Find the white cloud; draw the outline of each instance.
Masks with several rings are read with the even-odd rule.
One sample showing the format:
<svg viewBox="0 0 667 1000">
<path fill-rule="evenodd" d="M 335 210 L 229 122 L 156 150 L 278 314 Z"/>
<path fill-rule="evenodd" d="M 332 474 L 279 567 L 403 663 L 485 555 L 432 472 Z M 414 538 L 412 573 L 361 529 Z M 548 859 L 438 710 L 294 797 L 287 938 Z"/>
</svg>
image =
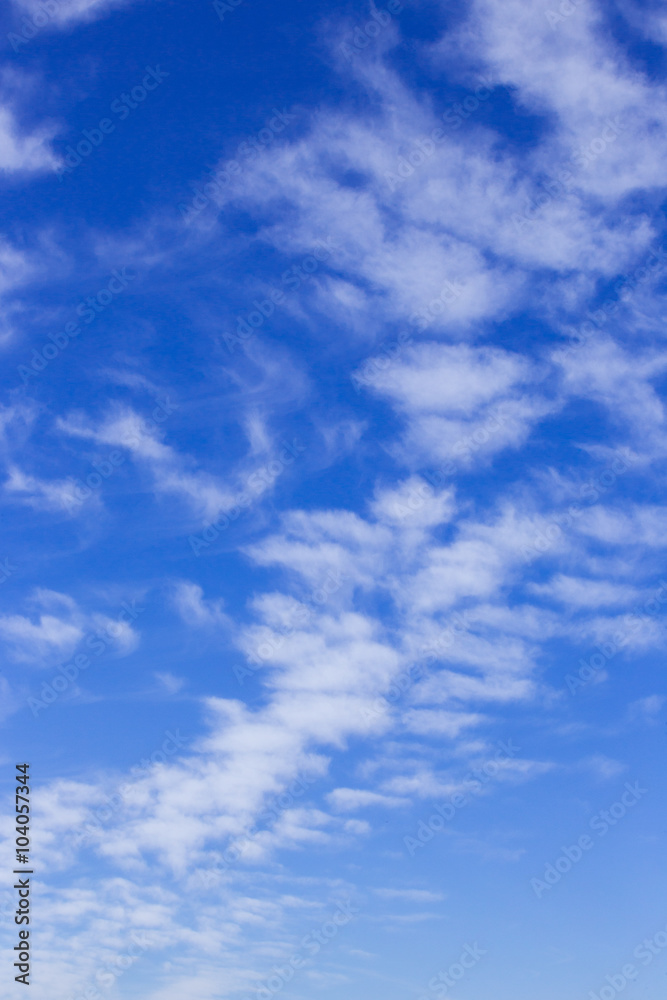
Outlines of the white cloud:
<svg viewBox="0 0 667 1000">
<path fill-rule="evenodd" d="M 628 712 L 629 718 L 633 721 L 639 721 L 656 724 L 657 717 L 661 712 L 664 705 L 667 700 L 665 696 L 654 694 L 631 702 L 628 707 Z"/>
<path fill-rule="evenodd" d="M 597 505 L 584 512 L 577 526 L 581 533 L 612 546 L 626 546 L 631 547 L 648 546 L 659 549 L 667 546 L 667 507 L 648 504 L 643 505 L 631 503 L 622 507 Z"/>
<path fill-rule="evenodd" d="M 185 685 L 186 683 L 185 679 L 174 675 L 169 672 L 155 672 L 154 675 L 167 693 L 171 695 L 175 695 L 179 693 Z"/>
<path fill-rule="evenodd" d="M 14 335 L 17 321 L 22 312 L 22 307 L 13 295 L 33 276 L 36 270 L 36 264 L 24 251 L 20 250 L 4 239 L 0 238 L 0 294 L 2 298 L 4 315 L 0 323 L 0 344 L 4 344 Z M 0 131 L 0 165 L 1 163 L 3 138 Z M 1 130 L 2 119 L 0 114 L 0 130 Z"/>
<path fill-rule="evenodd" d="M 439 902 L 445 899 L 444 895 L 440 893 L 436 893 L 427 890 L 413 889 L 375 888 L 372 893 L 386 899 L 404 900 L 410 902 Z"/>
<path fill-rule="evenodd" d="M 368 587 L 374 587 L 384 568 L 385 554 L 394 537 L 387 526 L 371 524 L 352 512 L 336 510 L 311 512 L 292 511 L 283 518 L 283 531 L 248 548 L 248 553 L 259 565 L 279 565 L 288 567 L 304 577 L 312 587 L 319 586 L 329 572 L 341 573 L 345 578 Z"/>
<path fill-rule="evenodd" d="M 490 402 L 506 396 L 509 391 L 530 379 L 530 367 L 525 358 L 494 348 L 472 348 L 465 345 L 447 345 L 428 343 L 407 350 L 405 360 L 401 359 L 387 374 L 380 372 L 373 380 L 375 387 L 391 396 L 400 406 L 412 412 L 438 413 L 450 416 L 457 415 L 468 417 Z"/>
<path fill-rule="evenodd" d="M 46 591 L 36 591 L 32 601 L 34 605 L 55 611 L 60 610 L 60 615 L 51 613 L 47 610 L 43 613 L 37 613 L 36 622 L 22 615 L 4 615 L 0 617 L 0 637 L 10 648 L 15 659 L 21 662 L 36 663 L 51 662 L 53 658 L 68 658 L 84 636 L 81 618 L 74 602 L 65 595 L 61 595 Z"/>
<path fill-rule="evenodd" d="M 647 38 L 663 47 L 667 47 L 667 16 L 659 3 L 654 7 L 636 3 L 631 0 L 622 0 L 620 7 L 623 14 L 635 30 L 640 32 Z"/>
<path fill-rule="evenodd" d="M 71 478 L 56 480 L 46 480 L 25 473 L 15 466 L 9 468 L 9 475 L 4 485 L 4 489 L 7 493 L 37 510 L 62 511 L 74 516 L 81 514 L 87 506 L 99 507 L 100 501 L 98 495 L 89 490 L 87 497 L 79 498 L 75 481 Z"/>
<path fill-rule="evenodd" d="M 628 770 L 627 765 L 612 759 L 603 754 L 596 754 L 585 759 L 580 762 L 580 767 L 591 771 L 594 775 L 602 780 L 609 780 L 616 777 Z"/>
<path fill-rule="evenodd" d="M 380 333 L 385 322 L 409 324 L 414 336 L 477 336 L 489 320 L 501 321 L 529 305 L 551 312 L 557 301 L 580 307 L 599 276 L 611 277 L 629 266 L 655 236 L 645 216 L 617 213 L 615 198 L 640 186 L 662 184 L 661 158 L 651 135 L 656 127 L 650 109 L 658 104 L 653 86 L 632 71 L 589 30 L 593 16 L 570 18 L 567 24 L 580 20 L 573 60 L 584 68 L 578 82 L 562 87 L 562 66 L 571 40 L 555 43 L 542 10 L 526 15 L 519 5 L 509 21 L 490 0 L 472 4 L 470 19 L 443 55 L 453 70 L 452 51 L 475 52 L 499 84 L 537 86 L 545 101 L 557 94 L 555 121 L 533 153 L 517 155 L 489 129 L 477 126 L 474 115 L 460 131 L 447 126 L 437 148 L 397 187 L 387 180 L 441 121 L 425 103 L 420 103 L 383 64 L 367 60 L 359 81 L 371 98 L 375 113 L 362 116 L 329 109 L 312 117 L 309 131 L 285 144 L 267 149 L 220 189 L 217 199 L 220 208 L 233 201 L 262 220 L 259 236 L 291 258 L 309 253 L 318 240 L 332 238 L 338 247 L 330 262 L 336 277 L 318 273 L 300 302 L 305 319 L 312 299 L 356 336 Z M 633 126 L 620 133 L 591 167 L 577 167 L 569 162 L 576 141 L 594 142 L 608 115 L 618 115 L 620 99 Z M 544 184 L 567 162 L 571 168 L 570 186 L 545 195 Z M 583 110 L 576 124 L 576 101 L 601 105 Z M 348 171 L 361 179 L 353 186 L 340 179 Z M 608 194 L 608 204 L 591 203 L 591 195 Z M 290 205 L 289 223 L 273 208 Z M 621 74 L 620 86 L 607 85 L 615 70 Z M 555 50 L 544 60 L 539 48 L 551 46 Z M 637 148 L 645 150 L 645 162 L 637 165 Z M 589 70 L 594 83 L 578 86 Z M 521 92 L 520 97 L 535 105 L 533 96 Z"/>
<path fill-rule="evenodd" d="M 603 647 L 610 656 L 611 661 L 606 667 L 611 670 L 616 662 L 613 658 L 620 654 L 629 655 L 635 650 L 642 651 L 652 647 L 659 647 L 663 641 L 664 633 L 664 626 L 659 617 L 638 617 L 637 613 L 604 616 L 602 614 L 585 619 L 578 627 L 578 638 Z M 590 652 L 598 652 L 597 648 Z"/>
<path fill-rule="evenodd" d="M 452 699 L 468 702 L 492 702 L 507 703 L 532 699 L 535 692 L 533 683 L 528 679 L 505 674 L 477 676 L 458 673 L 446 669 L 441 671 L 432 680 L 421 685 L 417 694 L 420 700 L 426 703 L 451 703 Z"/>
<path fill-rule="evenodd" d="M 562 574 L 557 574 L 546 584 L 531 584 L 529 588 L 531 592 L 577 608 L 590 608 L 619 605 L 629 606 L 640 598 L 641 591 L 634 587 L 610 582 L 606 580 L 587 579 L 579 577 L 572 577 Z"/>
<path fill-rule="evenodd" d="M 366 380 L 378 394 L 389 398 L 407 419 L 402 452 L 404 456 L 417 454 L 422 461 L 447 460 L 467 464 L 496 451 L 523 443 L 535 422 L 551 409 L 551 404 L 526 392 L 526 385 L 538 377 L 524 357 L 495 348 L 474 348 L 464 345 L 453 346 L 433 343 L 423 343 L 406 350 L 403 355 L 386 369 L 366 375 Z"/>
<path fill-rule="evenodd" d="M 639 350 L 635 347 L 626 350 L 607 336 L 598 333 L 588 342 L 568 352 L 555 351 L 554 360 L 562 366 L 566 391 L 597 402 L 607 408 L 615 425 L 620 423 L 632 433 L 642 450 L 665 451 L 667 447 L 665 436 L 665 411 L 663 403 L 651 382 L 663 375 L 667 367 L 667 352 L 655 349 L 648 351 Z"/>
<path fill-rule="evenodd" d="M 222 601 L 206 601 L 203 596 L 203 589 L 198 585 L 188 581 L 181 581 L 175 585 L 173 597 L 173 604 L 185 623 L 194 627 L 209 626 L 224 626 L 229 627 L 230 621 L 224 612 Z"/>
<path fill-rule="evenodd" d="M 80 628 L 50 615 L 40 615 L 36 624 L 26 617 L 18 615 L 0 617 L 0 637 L 13 648 L 16 659 L 31 662 L 38 662 L 43 659 L 49 659 L 52 655 L 68 657 L 78 644 L 83 634 Z"/>
<path fill-rule="evenodd" d="M 475 0 L 460 30 L 449 34 L 438 47 L 438 56 L 460 63 L 464 53 L 466 62 L 481 60 L 483 71 L 499 83 L 516 87 L 518 101 L 533 112 L 552 116 L 554 134 L 541 143 L 534 159 L 552 177 L 565 158 L 580 190 L 613 200 L 641 188 L 662 187 L 665 181 L 659 166 L 665 154 L 664 125 L 665 116 L 664 87 L 636 70 L 605 28 L 606 8 L 595 3 L 581 3 L 573 13 L 552 26 L 543 7 L 528 7 L 519 0 L 500 6 L 492 0 Z M 588 150 L 596 139 L 600 140 L 587 161 L 570 159 L 573 152 L 582 148 Z M 620 132 L 607 129 L 608 118 L 620 123 Z"/>
<path fill-rule="evenodd" d="M 0 638 L 7 646 L 16 661 L 41 666 L 50 666 L 55 662 L 67 660 L 86 636 L 102 629 L 111 647 L 120 655 L 127 655 L 137 647 L 139 640 L 137 631 L 121 617 L 113 618 L 97 612 L 90 613 L 82 611 L 77 602 L 67 595 L 38 588 L 27 601 L 33 612 L 31 616 L 16 614 L 0 616 Z"/>
<path fill-rule="evenodd" d="M 349 812 L 368 807 L 397 808 L 410 805 L 410 799 L 388 796 L 371 790 L 344 788 L 338 788 L 328 794 L 327 799 L 336 811 Z"/>
<path fill-rule="evenodd" d="M 115 946 L 127 918 L 156 927 L 174 954 L 212 955 L 225 967 L 222 978 L 202 962 L 191 979 L 170 965 L 171 984 L 157 986 L 152 1000 L 190 995 L 207 998 L 257 982 L 257 962 L 244 970 L 232 953 L 244 927 L 276 928 L 287 907 L 231 888 L 281 847 L 330 846 L 368 834 L 366 821 L 330 815 L 314 803 L 318 789 L 286 792 L 304 772 L 327 775 L 328 757 L 373 734 L 396 740 L 401 771 L 367 789 L 339 787 L 325 797 L 334 814 L 375 807 L 393 808 L 456 791 L 462 783 L 433 767 L 433 743 L 459 757 L 483 749 L 483 741 L 464 740 L 466 729 L 485 725 L 484 711 L 532 700 L 539 691 L 538 644 L 565 627 L 558 616 L 510 600 L 510 590 L 525 580 L 523 549 L 546 521 L 524 482 L 488 514 L 402 470 L 396 483 L 377 486 L 365 516 L 348 510 L 293 511 L 283 517 L 278 532 L 246 548 L 255 564 L 284 572 L 301 598 L 333 574 L 343 581 L 318 608 L 274 591 L 250 601 L 251 626 L 236 626 L 195 581 L 175 585 L 173 603 L 187 625 L 229 629 L 240 649 L 261 659 L 261 696 L 250 705 L 228 698 L 208 698 L 209 730 L 191 751 L 134 781 L 129 795 L 94 837 L 95 862 L 148 881 L 164 868 L 184 885 L 217 862 L 229 842 L 243 846 L 237 867 L 216 885 L 216 899 L 194 892 L 198 919 L 177 923 L 174 897 L 120 878 L 98 884 L 99 892 L 70 888 L 44 917 L 70 926 L 78 915 L 91 924 L 76 940 L 89 972 L 108 941 Z M 504 82 L 516 81 L 525 107 L 553 116 L 545 138 L 524 162 L 478 125 L 447 136 L 438 152 L 392 191 L 386 176 L 435 122 L 430 108 L 408 96 L 394 75 L 376 64 L 366 70 L 373 114 L 319 113 L 305 135 L 257 157 L 227 189 L 230 199 L 261 218 L 258 237 L 287 255 L 307 254 L 318 239 L 334 237 L 336 277 L 318 273 L 300 308 L 355 320 L 344 328 L 357 340 L 401 324 L 410 324 L 414 342 L 369 384 L 404 419 L 403 465 L 458 455 L 464 463 L 525 441 L 536 423 L 563 403 L 548 401 L 536 385 L 545 372 L 514 350 L 478 346 L 490 323 L 562 294 L 574 311 L 600 275 L 614 275 L 651 238 L 650 226 L 641 217 L 618 217 L 616 197 L 658 182 L 664 152 L 662 139 L 643 157 L 651 117 L 640 108 L 648 84 L 610 54 L 589 10 L 579 10 L 547 41 L 544 13 L 511 0 L 509 7 L 476 0 L 470 20 L 448 52 L 464 43 Z M 130 450 L 160 495 L 177 496 L 200 516 L 211 519 L 235 501 L 241 472 L 222 482 L 165 442 L 164 434 L 130 409 L 119 409 L 97 424 L 78 416 L 58 424 L 70 436 Z M 662 507 L 596 506 L 549 550 L 549 559 L 569 558 L 536 593 L 577 608 L 614 608 L 636 592 L 633 586 L 583 578 L 581 540 L 664 546 L 666 516 Z M 562 361 L 564 394 L 590 397 L 621 414 L 636 431 L 663 421 L 662 404 L 649 382 L 665 370 L 658 354 L 630 354 L 603 340 Z M 0 618 L 0 632 L 20 656 L 55 655 L 74 647 L 86 628 L 112 620 L 80 611 L 66 598 L 42 598 L 51 604 L 36 615 Z M 615 101 L 623 115 L 639 106 L 639 113 L 591 169 L 576 170 L 571 194 L 551 200 L 519 231 L 510 223 L 571 143 L 589 141 Z M 63 823 L 81 823 L 100 800 L 102 782 L 52 786 L 46 835 L 52 855 L 64 865 L 66 850 L 54 835 Z M 16 472 L 10 489 L 42 504 L 57 503 L 63 482 L 45 483 Z M 253 415 L 244 422 L 251 461 L 270 453 L 273 440 L 263 419 Z M 626 624 L 621 616 L 598 614 L 581 633 L 602 641 Z M 539 776 L 553 765 L 517 759 L 503 769 L 506 781 Z M 395 707 L 387 697 L 391 684 L 416 662 L 424 667 Z M 381 898 L 427 903 L 424 889 L 377 890 Z M 62 24 L 105 10 L 103 4 L 64 7 Z M 295 800 L 267 819 L 267 803 L 282 794 Z M 156 676 L 170 694 L 179 692 L 181 680 L 165 672 Z M 596 758 L 588 768 L 610 777 L 616 762 Z M 307 618 L 287 631 L 281 623 L 302 606 Z M 663 704 L 650 698 L 635 711 L 654 716 Z M 358 438 L 359 423 L 343 424 L 347 446 Z M 469 614 L 467 627 L 452 627 L 456 611 Z M 348 171 L 363 175 L 353 186 L 340 179 Z M 127 650 L 134 639 L 126 629 L 118 641 Z M 113 920 L 103 925 L 104 907 L 113 906 Z M 605 205 L 592 204 L 591 195 L 608 197 Z"/>
<path fill-rule="evenodd" d="M 104 16 L 114 8 L 127 5 L 132 0 L 55 0 L 55 6 L 50 5 L 50 15 L 49 24 L 63 29 L 79 22 L 88 22 Z M 34 18 L 44 7 L 42 0 L 14 0 L 15 4 L 30 16 Z"/>
<path fill-rule="evenodd" d="M 242 414 L 241 419 L 248 443 L 247 453 L 222 477 L 201 468 L 196 460 L 164 442 L 166 422 L 180 406 L 167 399 L 154 409 L 151 418 L 144 417 L 128 406 L 118 405 L 97 425 L 80 412 L 56 421 L 56 428 L 64 434 L 112 447 L 128 449 L 136 465 L 149 474 L 156 495 L 175 497 L 185 503 L 196 518 L 208 526 L 214 523 L 228 511 L 232 520 L 272 489 L 276 481 L 296 460 L 304 448 L 297 439 L 285 444 L 268 432 L 260 415 L 251 411 Z"/>
<path fill-rule="evenodd" d="M 135 413 L 132 409 L 125 407 L 119 409 L 96 427 L 87 422 L 84 417 L 79 415 L 57 422 L 58 429 L 68 434 L 110 446 L 128 449 L 138 463 L 144 463 L 152 476 L 155 490 L 161 494 L 178 496 L 185 500 L 200 517 L 213 522 L 224 509 L 229 509 L 233 506 L 235 498 L 231 489 L 217 482 L 213 476 L 194 469 L 194 463 L 191 459 L 181 456 L 171 447 L 163 443 L 160 426 Z M 161 413 L 161 419 L 167 418 Z"/>
<path fill-rule="evenodd" d="M 460 713 L 430 709 L 414 709 L 405 713 L 403 720 L 406 727 L 409 731 L 422 735 L 435 736 L 443 736 L 451 739 L 459 736 L 464 729 L 481 724 L 486 721 L 485 716 L 475 713 Z"/>
<path fill-rule="evenodd" d="M 0 107 L 0 170 L 6 174 L 40 172 L 55 168 L 59 161 L 50 147 L 50 142 L 56 133 L 56 128 L 52 125 L 47 125 L 30 134 L 22 133 L 14 114 L 7 105 Z M 15 256 L 9 257 L 5 250 L 4 261 L 0 261 L 0 266 L 17 263 Z"/>
<path fill-rule="evenodd" d="M 370 506 L 371 512 L 378 522 L 394 526 L 400 526 L 405 524 L 414 529 L 430 528 L 450 522 L 455 514 L 454 490 L 443 490 L 437 493 L 421 477 L 413 476 L 392 488 L 377 489 L 374 500 Z"/>
</svg>

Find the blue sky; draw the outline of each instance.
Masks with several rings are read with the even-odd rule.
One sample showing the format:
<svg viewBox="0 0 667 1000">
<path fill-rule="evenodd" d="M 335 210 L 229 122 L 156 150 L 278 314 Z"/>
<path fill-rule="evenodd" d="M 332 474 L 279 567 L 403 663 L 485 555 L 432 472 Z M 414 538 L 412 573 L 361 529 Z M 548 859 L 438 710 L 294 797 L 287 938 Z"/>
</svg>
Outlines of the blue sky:
<svg viewBox="0 0 667 1000">
<path fill-rule="evenodd" d="M 661 996 L 667 974 L 667 910 L 664 904 L 667 564 L 664 296 L 667 256 L 664 191 L 667 18 L 659 3 L 499 0 L 350 4 L 145 0 L 10 0 L 1 13 L 0 138 L 1 455 L 0 652 L 4 858 L 14 854 L 10 796 L 16 761 L 31 760 L 34 821 L 33 1000 L 302 1000 L 489 1000 L 607 1000 Z M 11 866 L 4 865 L 2 1000 L 14 998 Z"/>
</svg>

